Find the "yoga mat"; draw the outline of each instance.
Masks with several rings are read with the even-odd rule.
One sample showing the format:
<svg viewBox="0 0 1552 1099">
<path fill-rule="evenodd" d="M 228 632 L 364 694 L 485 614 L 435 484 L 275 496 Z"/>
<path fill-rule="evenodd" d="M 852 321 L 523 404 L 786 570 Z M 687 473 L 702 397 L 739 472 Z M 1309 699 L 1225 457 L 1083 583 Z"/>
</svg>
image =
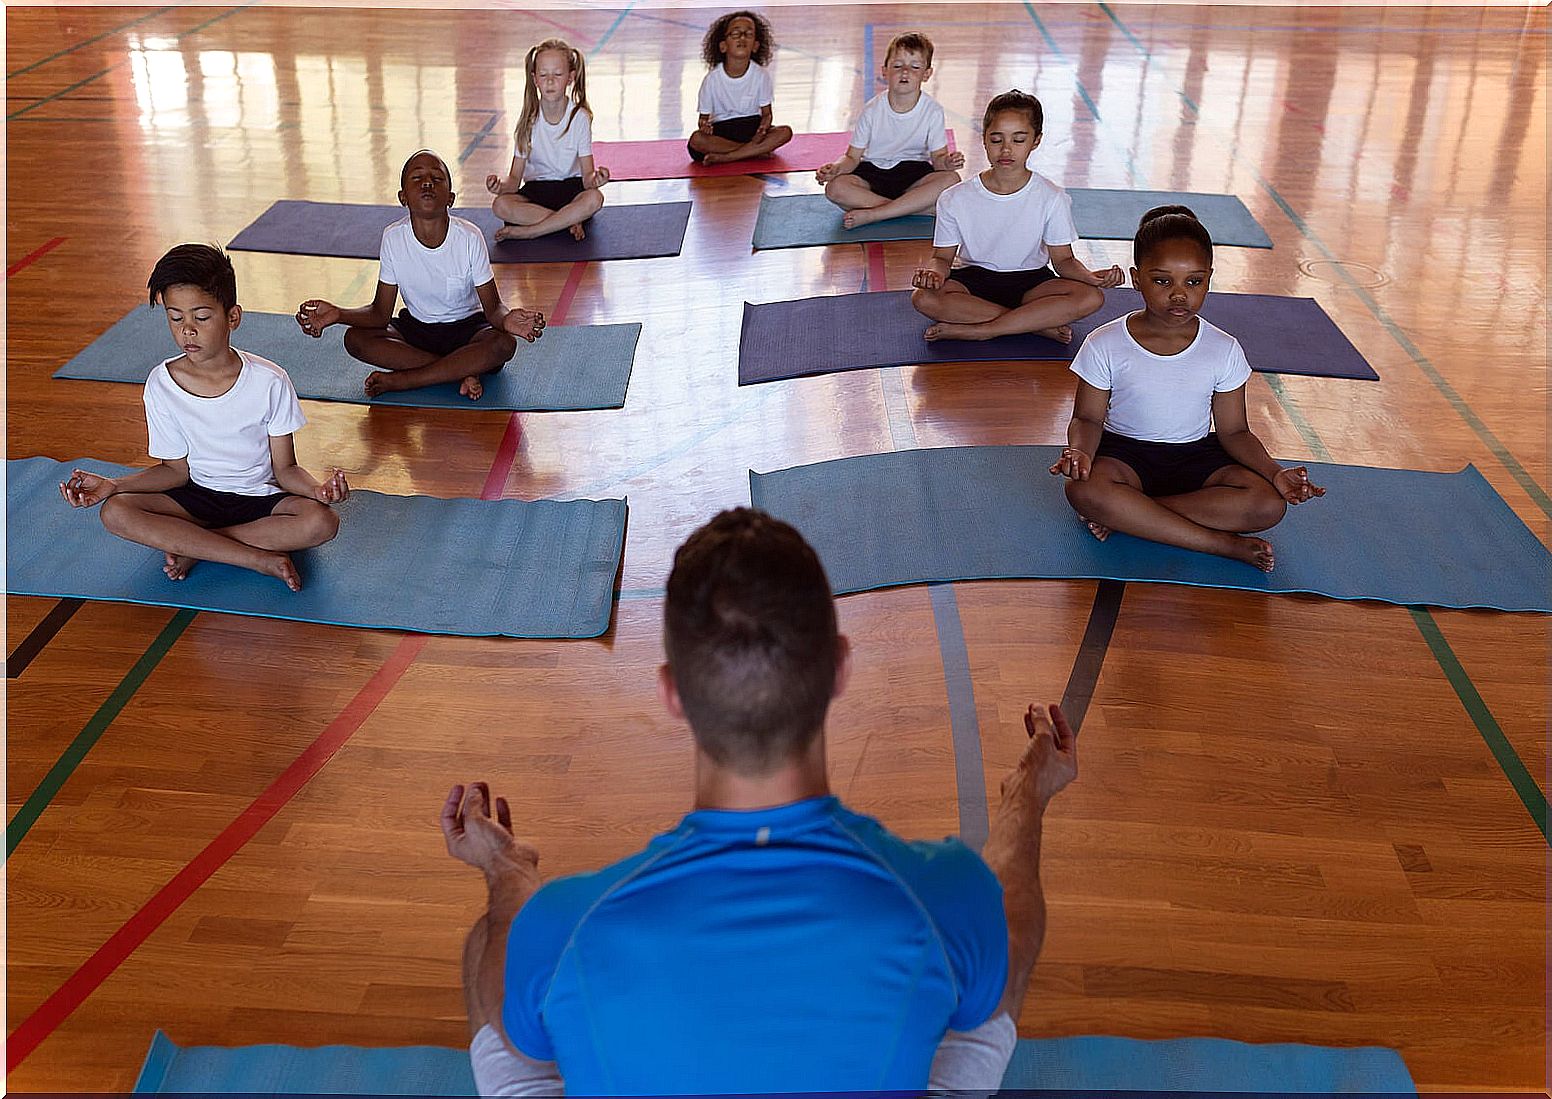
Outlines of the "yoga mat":
<svg viewBox="0 0 1552 1099">
<path fill-rule="evenodd" d="M 1028 360 L 1070 361 L 1087 334 L 1105 322 L 1142 308 L 1141 296 L 1134 290 L 1119 288 L 1106 291 L 1105 305 L 1095 314 L 1073 324 L 1074 339 L 1066 346 L 1032 333 L 983 341 L 926 341 L 921 336 L 932 322 L 912 309 L 909 291 L 837 295 L 745 306 L 739 354 L 739 383 L 743 385 L 858 369 L 928 363 Z M 1314 299 L 1210 292 L 1200 315 L 1238 338 L 1252 367 L 1259 372 L 1376 380 L 1377 374 Z"/>
<path fill-rule="evenodd" d="M 533 263 L 595 261 L 672 256 L 680 254 L 691 206 L 688 201 L 626 205 L 607 205 L 586 224 L 587 239 L 579 242 L 563 231 L 530 241 L 495 241 L 494 232 L 503 224 L 487 206 L 453 209 L 453 214 L 471 221 L 484 232 L 492 263 Z M 279 200 L 231 240 L 228 247 L 233 250 L 369 259 L 379 258 L 382 230 L 407 213 L 402 206 Z"/>
<path fill-rule="evenodd" d="M 1416 1096 L 1416 1092 L 1404 1062 L 1394 1050 L 1372 1047 L 1347 1049 L 1299 1045 L 1253 1045 L 1217 1039 L 1145 1041 L 1105 1037 L 1019 1040 L 1003 1082 L 1004 1090 L 1090 1089 L 1107 1097 L 1118 1091 L 1143 1097 L 1191 1091 L 1246 1091 L 1261 1095 L 1353 1093 Z M 374 1048 L 342 1046 L 179 1047 L 158 1030 L 134 1089 L 134 1094 L 230 1093 L 471 1096 L 475 1090 L 467 1050 L 441 1047 Z"/>
<path fill-rule="evenodd" d="M 1216 245 L 1271 248 L 1273 243 L 1239 198 L 1233 195 L 1070 188 L 1075 223 L 1080 239 L 1132 240 L 1142 213 L 1155 206 L 1179 202 L 1190 207 L 1208 229 Z M 909 215 L 847 231 L 842 224 L 842 211 L 821 194 L 762 196 L 753 239 L 753 249 L 760 250 L 872 241 L 931 240 L 935 219 L 931 214 Z"/>
<path fill-rule="evenodd" d="M 1270 592 L 1314 593 L 1344 600 L 1368 599 L 1403 605 L 1552 612 L 1552 556 L 1472 465 L 1456 475 L 1306 462 L 1311 477 L 1328 495 L 1290 508 L 1284 521 L 1265 535 L 1276 550 L 1276 569 L 1268 575 L 1246 564 L 1115 534 L 1102 544 L 1091 536 L 1066 502 L 1062 481 L 1047 472 L 1061 450 L 1052 446 L 994 446 L 913 450 L 844 459 L 763 474 L 751 473 L 752 504 L 794 524 L 818 551 L 837 594 L 924 582 L 993 578 L 1119 579 Z"/>
<path fill-rule="evenodd" d="M 303 578 L 304 590 L 292 593 L 277 579 L 222 564 L 202 562 L 180 583 L 163 576 L 161 553 L 114 537 L 103 526 L 97 509 L 71 509 L 56 488 L 77 467 L 114 477 L 132 469 L 85 458 L 67 463 L 36 456 L 7 462 L 7 592 L 13 594 L 149 604 L 339 625 L 457 635 L 550 638 L 594 637 L 608 629 L 626 522 L 625 500 L 480 500 L 388 495 L 357 489 L 339 506 L 340 534 L 327 545 L 291 554 Z"/>
<path fill-rule="evenodd" d="M 472 402 L 452 383 L 367 399 L 361 386 L 372 368 L 351 358 L 343 348 L 344 325 L 332 326 L 317 340 L 302 333 L 292 314 L 244 312 L 233 343 L 282 365 L 302 398 L 366 404 L 415 407 L 530 411 L 609 409 L 623 407 L 641 324 L 553 326 L 531 344 L 519 340 L 516 355 L 501 371 L 482 376 L 484 396 Z M 163 310 L 140 307 L 130 312 L 54 373 L 52 377 L 142 384 L 152 368 L 175 352 Z"/>
<path fill-rule="evenodd" d="M 811 171 L 844 155 L 848 146 L 849 133 L 795 134 L 792 140 L 769 157 L 714 165 L 698 164 L 690 158 L 686 144 L 688 135 L 683 137 L 644 141 L 594 142 L 594 163 L 608 168 L 614 180 L 643 180 L 714 177 Z"/>
</svg>

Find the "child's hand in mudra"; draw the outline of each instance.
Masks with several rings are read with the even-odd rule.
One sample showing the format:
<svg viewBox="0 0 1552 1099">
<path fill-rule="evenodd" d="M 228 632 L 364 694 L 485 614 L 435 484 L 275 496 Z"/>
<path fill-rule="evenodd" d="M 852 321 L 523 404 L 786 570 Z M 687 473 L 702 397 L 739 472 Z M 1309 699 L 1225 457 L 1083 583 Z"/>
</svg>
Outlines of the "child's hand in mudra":
<svg viewBox="0 0 1552 1099">
<path fill-rule="evenodd" d="M 911 284 L 914 288 L 930 290 L 938 290 L 942 288 L 943 282 L 943 276 L 936 268 L 924 267 L 918 267 L 913 276 Z"/>
<path fill-rule="evenodd" d="M 1051 474 L 1064 476 L 1070 479 L 1080 481 L 1088 479 L 1091 468 L 1091 457 L 1086 453 L 1074 447 L 1064 447 L 1058 460 L 1048 469 Z"/>
<path fill-rule="evenodd" d="M 609 182 L 612 176 L 608 168 L 600 166 L 596 168 L 593 174 L 590 186 L 594 188 L 600 188 Z"/>
<path fill-rule="evenodd" d="M 541 337 L 546 324 L 543 312 L 514 308 L 506 314 L 501 326 L 507 333 L 531 343 L 537 338 Z"/>
<path fill-rule="evenodd" d="M 63 498 L 70 506 L 78 508 L 95 506 L 112 495 L 117 491 L 117 484 L 111 479 L 75 468 L 69 481 L 60 483 L 59 487 Z"/>
<path fill-rule="evenodd" d="M 1104 289 L 1113 288 L 1122 285 L 1124 278 L 1124 273 L 1118 265 L 1112 265 L 1111 267 L 1102 271 L 1093 272 L 1095 279 L 1095 285 Z"/>
<path fill-rule="evenodd" d="M 1288 504 L 1294 505 L 1325 494 L 1325 489 L 1315 485 L 1309 480 L 1307 468 L 1302 466 L 1280 469 L 1273 479 L 1273 486 Z"/>
<path fill-rule="evenodd" d="M 315 338 L 321 337 L 322 330 L 340 321 L 340 310 L 334 305 L 326 301 L 314 299 L 303 302 L 299 307 L 295 317 L 300 327 L 306 334 Z"/>
<path fill-rule="evenodd" d="M 330 475 L 314 490 L 314 498 L 325 504 L 333 504 L 342 502 L 348 498 L 349 488 L 344 471 L 336 468 L 331 470 Z"/>
<path fill-rule="evenodd" d="M 486 178 L 486 186 L 488 191 L 494 195 L 501 195 L 504 178 L 496 174 L 489 174 Z"/>
<path fill-rule="evenodd" d="M 964 153 L 956 150 L 949 153 L 944 159 L 945 167 L 949 170 L 957 171 L 963 169 L 966 163 L 966 158 Z"/>
<path fill-rule="evenodd" d="M 839 174 L 839 165 L 835 162 L 831 162 L 820 166 L 815 173 L 815 179 L 818 184 L 826 184 L 837 177 Z"/>
</svg>

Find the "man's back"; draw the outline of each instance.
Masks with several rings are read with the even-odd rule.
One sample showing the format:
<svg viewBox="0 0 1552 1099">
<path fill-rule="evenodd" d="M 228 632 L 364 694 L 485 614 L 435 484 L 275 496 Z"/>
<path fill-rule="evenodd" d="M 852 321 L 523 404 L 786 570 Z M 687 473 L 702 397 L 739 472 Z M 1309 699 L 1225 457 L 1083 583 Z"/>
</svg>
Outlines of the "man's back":
<svg viewBox="0 0 1552 1099">
<path fill-rule="evenodd" d="M 960 843 L 908 844 L 830 798 L 816 798 L 762 811 L 696 811 L 640 854 L 601 871 L 551 882 L 522 907 L 508 941 L 503 1023 L 512 1042 L 531 1058 L 557 1061 L 570 1094 L 876 1090 L 924 1088 L 932 1056 L 945 1030 L 976 1027 L 995 1012 L 1007 976 L 1007 935 L 999 884 L 979 858 Z"/>
</svg>

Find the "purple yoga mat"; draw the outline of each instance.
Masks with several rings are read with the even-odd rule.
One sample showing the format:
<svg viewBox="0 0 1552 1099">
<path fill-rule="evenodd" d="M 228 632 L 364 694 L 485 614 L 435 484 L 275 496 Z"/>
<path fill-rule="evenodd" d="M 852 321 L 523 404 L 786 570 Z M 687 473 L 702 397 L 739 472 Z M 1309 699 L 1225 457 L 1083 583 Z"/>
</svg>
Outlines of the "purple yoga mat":
<svg viewBox="0 0 1552 1099">
<path fill-rule="evenodd" d="M 921 335 L 931 322 L 912 308 L 908 291 L 839 295 L 757 305 L 745 303 L 739 358 L 739 383 L 743 385 L 859 369 L 931 363 L 1028 360 L 1070 361 L 1086 335 L 1101 324 L 1141 308 L 1141 295 L 1130 289 L 1112 289 L 1101 311 L 1073 325 L 1075 339 L 1066 346 L 1036 335 L 1009 336 L 987 341 L 925 341 Z M 1239 340 L 1253 369 L 1262 372 L 1377 381 L 1377 374 L 1314 299 L 1212 292 L 1200 314 Z"/>
<path fill-rule="evenodd" d="M 586 223 L 587 238 L 579 243 L 564 232 L 529 241 L 494 241 L 493 234 L 503 223 L 487 208 L 456 208 L 451 212 L 478 225 L 485 234 L 492 263 L 538 263 L 611 260 L 679 255 L 692 203 L 683 202 L 607 206 Z M 402 206 L 279 200 L 229 242 L 233 250 L 370 259 L 378 258 L 382 230 L 407 213 Z"/>
</svg>

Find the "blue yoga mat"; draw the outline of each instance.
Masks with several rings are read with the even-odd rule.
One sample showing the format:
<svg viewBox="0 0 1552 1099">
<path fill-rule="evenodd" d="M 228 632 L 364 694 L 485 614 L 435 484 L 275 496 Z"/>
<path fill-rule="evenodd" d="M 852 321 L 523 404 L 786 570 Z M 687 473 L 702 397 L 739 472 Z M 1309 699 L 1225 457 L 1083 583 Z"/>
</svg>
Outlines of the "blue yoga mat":
<svg viewBox="0 0 1552 1099">
<path fill-rule="evenodd" d="M 1079 238 L 1093 240 L 1133 240 L 1142 214 L 1152 207 L 1168 204 L 1183 204 L 1193 209 L 1217 245 L 1271 248 L 1273 242 L 1237 196 L 1221 194 L 1070 188 L 1074 219 Z M 821 194 L 762 196 L 753 236 L 753 249 L 758 250 L 876 241 L 931 240 L 935 219 L 930 214 L 913 215 L 848 230 L 842 226 L 842 211 Z"/>
<path fill-rule="evenodd" d="M 1259 1095 L 1316 1094 L 1417 1095 L 1408 1071 L 1396 1051 L 1374 1047 L 1345 1049 L 1300 1045 L 1253 1045 L 1217 1039 L 1146 1041 L 1104 1037 L 1020 1040 L 1002 1085 L 1005 1090 L 1067 1091 L 1108 1097 L 1121 1090 L 1136 1098 L 1189 1091 L 1242 1091 Z M 274 1045 L 243 1047 L 179 1047 L 159 1031 L 155 1036 L 133 1092 L 145 1094 L 230 1093 L 471 1096 L 475 1091 L 467 1051 L 442 1047 L 377 1048 L 334 1046 L 308 1048 Z"/>
<path fill-rule="evenodd" d="M 688 201 L 606 206 L 586 224 L 587 239 L 577 242 L 564 232 L 529 241 L 495 241 L 494 232 L 503 224 L 488 207 L 456 208 L 451 212 L 474 223 L 484 231 L 492 263 L 536 263 L 615 260 L 679 255 L 692 205 Z M 407 213 L 403 206 L 279 200 L 232 239 L 228 247 L 235 250 L 368 259 L 378 259 L 383 229 Z"/>
<path fill-rule="evenodd" d="M 745 303 L 739 355 L 739 384 L 744 385 L 852 370 L 928 363 L 1026 360 L 1070 361 L 1087 334 L 1103 323 L 1142 308 L 1141 295 L 1129 288 L 1107 290 L 1105 304 L 1097 313 L 1074 324 L 1073 342 L 1064 345 L 1031 333 L 982 341 L 925 341 L 923 334 L 931 322 L 910 305 L 910 291 L 834 295 L 757 305 Z M 1314 299 L 1211 292 L 1200 314 L 1239 340 L 1252 367 L 1260 372 L 1376 381 L 1378 375 Z"/>
<path fill-rule="evenodd" d="M 1307 463 L 1312 481 L 1327 489 L 1327 496 L 1290 508 L 1284 521 L 1266 535 L 1276 549 L 1276 570 L 1267 575 L 1243 563 L 1114 534 L 1103 544 L 1092 537 L 1066 502 L 1061 480 L 1047 472 L 1060 450 L 1052 446 L 997 446 L 913 450 L 844 459 L 763 474 L 751 473 L 752 504 L 796 525 L 818 552 L 837 594 L 915 583 L 989 578 L 1120 579 L 1271 592 L 1313 593 L 1346 600 L 1374 600 L 1403 605 L 1552 612 L 1552 556 L 1474 467 L 1452 474 Z"/>
<path fill-rule="evenodd" d="M 278 580 L 224 564 L 202 562 L 181 582 L 170 581 L 161 572 L 162 554 L 117 538 L 104 528 L 95 509 L 71 509 L 56 487 L 77 467 L 112 477 L 132 468 L 86 459 L 68 463 L 37 457 L 7 462 L 7 591 L 11 594 L 140 603 L 348 626 L 470 636 L 577 638 L 598 636 L 608 628 L 626 524 L 625 500 L 492 501 L 387 495 L 356 489 L 339 508 L 340 534 L 326 545 L 291 555 L 303 577 L 304 589 L 293 594 Z"/>
<path fill-rule="evenodd" d="M 519 340 L 516 356 L 499 372 L 483 376 L 484 394 L 477 402 L 461 395 L 455 383 L 367 398 L 361 386 L 372 368 L 351 358 L 343 348 L 344 326 L 332 326 L 318 340 L 305 335 L 290 314 L 244 312 L 233 343 L 282 365 L 302 398 L 368 404 L 412 407 L 531 411 L 610 409 L 623 407 L 641 327 L 640 323 L 550 327 L 532 344 Z M 130 312 L 54 373 L 52 377 L 142 384 L 153 366 L 175 353 L 163 310 L 142 307 Z"/>
</svg>

